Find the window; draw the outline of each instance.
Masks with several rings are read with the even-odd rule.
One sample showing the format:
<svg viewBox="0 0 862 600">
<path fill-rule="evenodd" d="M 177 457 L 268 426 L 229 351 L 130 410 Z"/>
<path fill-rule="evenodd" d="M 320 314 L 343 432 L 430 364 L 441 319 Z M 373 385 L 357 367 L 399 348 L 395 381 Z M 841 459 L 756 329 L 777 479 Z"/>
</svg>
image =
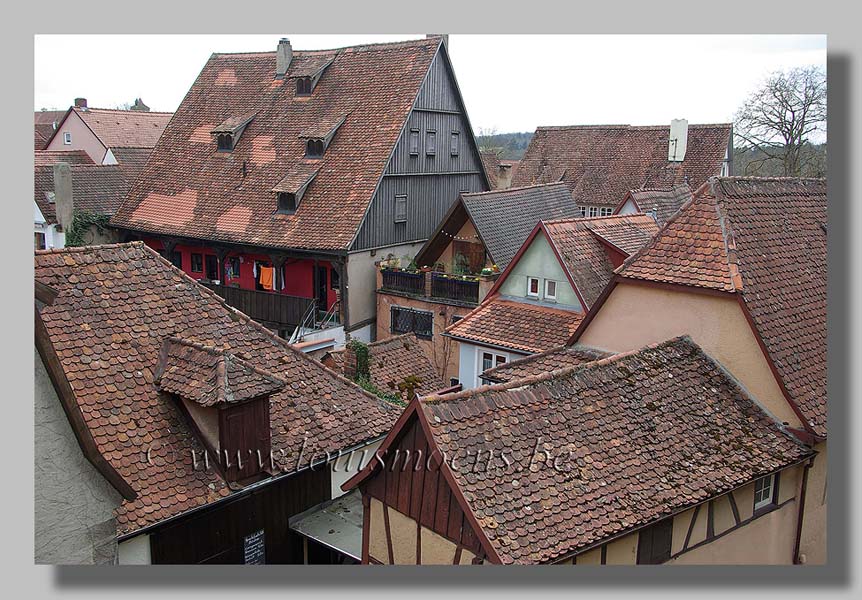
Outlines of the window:
<svg viewBox="0 0 862 600">
<path fill-rule="evenodd" d="M 586 217 L 587 215 L 587 207 L 585 206 L 577 206 L 578 214 L 581 217 Z"/>
<path fill-rule="evenodd" d="M 222 278 L 219 275 L 218 258 L 214 255 L 206 255 L 205 259 L 206 269 L 206 278 L 212 281 L 219 280 Z"/>
<path fill-rule="evenodd" d="M 395 195 L 395 200 L 394 223 L 403 223 L 407 221 L 407 195 L 405 194 Z"/>
<path fill-rule="evenodd" d="M 411 156 L 416 156 L 419 154 L 420 130 L 416 128 L 410 129 L 409 138 L 409 152 Z"/>
<path fill-rule="evenodd" d="M 460 315 L 453 315 L 451 318 L 451 324 L 457 323 L 459 321 L 464 317 Z"/>
<path fill-rule="evenodd" d="M 203 258 L 202 254 L 191 253 L 191 271 L 194 273 L 203 273 Z"/>
<path fill-rule="evenodd" d="M 222 133 L 217 136 L 217 150 L 221 152 L 228 152 L 232 151 L 233 147 L 233 136 L 226 133 Z"/>
<path fill-rule="evenodd" d="M 602 217 L 607 216 L 611 216 L 612 214 L 612 209 L 607 207 L 602 207 L 600 210 L 600 214 Z"/>
<path fill-rule="evenodd" d="M 528 277 L 527 282 L 527 296 L 537 298 L 539 297 L 540 286 L 540 282 L 539 278 L 533 277 Z"/>
<path fill-rule="evenodd" d="M 227 257 L 224 264 L 225 278 L 226 280 L 230 279 L 231 280 L 239 279 L 240 275 L 240 264 L 239 257 Z"/>
<path fill-rule="evenodd" d="M 72 136 L 71 132 L 64 132 L 64 144 L 67 145 L 71 145 L 72 141 Z"/>
<path fill-rule="evenodd" d="M 589 208 L 589 215 L 590 217 L 594 217 L 598 216 L 598 207 L 592 206 L 590 207 Z"/>
<path fill-rule="evenodd" d="M 296 95 L 300 96 L 304 96 L 311 95 L 312 91 L 312 82 L 311 77 L 301 77 L 297 79 Z"/>
<path fill-rule="evenodd" d="M 507 355 L 486 351 L 481 351 L 479 359 L 479 366 L 476 379 L 476 386 L 484 384 L 480 375 L 489 369 L 505 364 L 507 361 Z"/>
<path fill-rule="evenodd" d="M 426 155 L 436 155 L 436 130 L 427 130 L 426 133 L 426 140 L 425 147 Z"/>
<path fill-rule="evenodd" d="M 460 149 L 460 135 L 458 131 L 452 131 L 450 141 L 450 155 L 455 156 L 459 155 Z"/>
<path fill-rule="evenodd" d="M 324 141 L 321 139 L 314 138 L 307 141 L 306 150 L 306 157 L 315 158 L 323 156 L 325 148 Z"/>
<path fill-rule="evenodd" d="M 291 193 L 283 192 L 279 192 L 277 195 L 277 212 L 284 214 L 294 214 L 297 208 L 296 195 Z"/>
<path fill-rule="evenodd" d="M 661 564 L 670 559 L 673 528 L 673 518 L 669 517 L 650 526 L 644 528 L 639 531 L 637 554 L 637 564 Z"/>
<path fill-rule="evenodd" d="M 334 268 L 330 268 L 330 287 L 332 290 L 336 290 L 340 289 L 340 276 L 338 270 Z"/>
<path fill-rule="evenodd" d="M 769 475 L 755 481 L 754 490 L 754 511 L 756 512 L 774 504 L 776 484 L 776 475 Z"/>
<path fill-rule="evenodd" d="M 390 314 L 391 326 L 390 328 L 392 333 L 407 333 L 414 332 L 419 338 L 431 339 L 433 334 L 433 313 L 429 311 L 423 311 L 392 306 Z"/>
<path fill-rule="evenodd" d="M 46 238 L 45 233 L 41 232 L 35 232 L 35 250 L 42 250 L 46 249 Z"/>
<path fill-rule="evenodd" d="M 545 288 L 544 295 L 545 299 L 552 300 L 556 300 L 556 282 L 552 280 L 545 280 Z"/>
</svg>

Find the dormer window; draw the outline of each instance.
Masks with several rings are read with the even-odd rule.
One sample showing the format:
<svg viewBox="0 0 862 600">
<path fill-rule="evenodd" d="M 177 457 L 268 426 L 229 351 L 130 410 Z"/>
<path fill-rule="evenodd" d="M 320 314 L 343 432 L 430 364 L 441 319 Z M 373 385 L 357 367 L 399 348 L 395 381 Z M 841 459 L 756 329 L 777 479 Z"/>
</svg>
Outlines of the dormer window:
<svg viewBox="0 0 862 600">
<path fill-rule="evenodd" d="M 307 140 L 306 147 L 306 157 L 311 158 L 318 158 L 323 156 L 325 148 L 325 143 L 323 139 L 317 138 L 311 138 Z"/>
<path fill-rule="evenodd" d="M 231 152 L 233 149 L 233 136 L 229 134 L 219 134 L 217 137 L 217 147 L 218 151 L 223 152 Z"/>
<path fill-rule="evenodd" d="M 277 195 L 277 209 L 280 214 L 295 214 L 297 206 L 296 194 L 285 192 L 279 192 Z"/>
<path fill-rule="evenodd" d="M 296 94 L 299 96 L 306 96 L 311 95 L 312 91 L 312 77 L 299 77 L 296 81 Z"/>
</svg>

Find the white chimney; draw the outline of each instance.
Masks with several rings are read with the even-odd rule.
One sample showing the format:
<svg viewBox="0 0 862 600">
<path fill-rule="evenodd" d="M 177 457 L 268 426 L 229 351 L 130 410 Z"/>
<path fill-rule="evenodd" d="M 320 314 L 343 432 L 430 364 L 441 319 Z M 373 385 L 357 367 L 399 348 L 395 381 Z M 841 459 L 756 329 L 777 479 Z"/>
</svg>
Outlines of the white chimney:
<svg viewBox="0 0 862 600">
<path fill-rule="evenodd" d="M 277 48 L 276 79 L 283 79 L 287 72 L 292 59 L 292 48 L 288 38 L 281 38 L 278 44 Z"/>
<path fill-rule="evenodd" d="M 682 162 L 685 158 L 687 143 L 688 121 L 685 119 L 672 119 L 670 129 L 668 153 L 668 162 Z"/>
</svg>

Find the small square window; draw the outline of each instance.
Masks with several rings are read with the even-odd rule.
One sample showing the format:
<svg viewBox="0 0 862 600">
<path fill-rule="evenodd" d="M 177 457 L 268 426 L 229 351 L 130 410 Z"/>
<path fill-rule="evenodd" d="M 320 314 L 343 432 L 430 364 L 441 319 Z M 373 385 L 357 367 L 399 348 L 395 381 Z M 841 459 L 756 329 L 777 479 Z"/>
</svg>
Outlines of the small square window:
<svg viewBox="0 0 862 600">
<path fill-rule="evenodd" d="M 450 155 L 455 156 L 459 155 L 460 149 L 460 135 L 458 131 L 454 131 L 451 133 L 450 144 Z"/>
<path fill-rule="evenodd" d="M 42 250 L 46 249 L 46 238 L 45 233 L 41 232 L 35 232 L 35 250 Z"/>
<path fill-rule="evenodd" d="M 233 147 L 233 136 L 229 134 L 219 134 L 217 137 L 217 150 L 223 152 L 228 152 L 232 151 Z"/>
<path fill-rule="evenodd" d="M 407 195 L 396 195 L 395 200 L 394 223 L 403 223 L 407 221 Z"/>
<path fill-rule="evenodd" d="M 527 296 L 530 297 L 538 298 L 540 289 L 540 282 L 539 278 L 533 277 L 528 277 L 527 284 Z"/>
<path fill-rule="evenodd" d="M 71 132 L 64 132 L 64 144 L 67 145 L 71 145 L 72 141 L 72 136 Z"/>
<path fill-rule="evenodd" d="M 203 273 L 203 255 L 198 253 L 191 253 L 191 271 L 194 273 Z"/>
<path fill-rule="evenodd" d="M 754 510 L 755 512 L 774 504 L 775 488 L 775 475 L 769 475 L 755 481 L 754 490 Z"/>
<path fill-rule="evenodd" d="M 296 95 L 300 96 L 304 96 L 311 95 L 312 91 L 312 82 L 310 77 L 301 77 L 297 79 Z"/>
<path fill-rule="evenodd" d="M 556 281 L 550 280 L 545 280 L 545 291 L 544 295 L 546 299 L 551 300 L 556 300 Z"/>
<path fill-rule="evenodd" d="M 426 133 L 426 142 L 425 147 L 426 155 L 436 155 L 436 130 L 427 130 Z"/>
<path fill-rule="evenodd" d="M 277 194 L 277 212 L 284 214 L 294 214 L 297 208 L 296 195 L 291 193 L 281 192 Z"/>
<path fill-rule="evenodd" d="M 577 206 L 578 214 L 581 217 L 586 217 L 587 215 L 587 207 L 585 206 Z"/>
<path fill-rule="evenodd" d="M 318 139 L 308 139 L 306 146 L 306 157 L 313 158 L 318 158 L 323 156 L 325 148 L 324 147 L 324 142 L 322 139 Z"/>
<path fill-rule="evenodd" d="M 420 143 L 420 130 L 416 128 L 410 130 L 409 135 L 409 152 L 411 156 L 418 156 L 420 149 L 419 147 Z"/>
<path fill-rule="evenodd" d="M 592 206 L 590 207 L 589 208 L 589 216 L 592 217 L 597 217 L 599 213 L 598 208 L 599 207 Z"/>
<path fill-rule="evenodd" d="M 607 207 L 602 207 L 600 213 L 602 217 L 609 216 L 613 215 L 612 214 L 612 209 Z"/>
</svg>

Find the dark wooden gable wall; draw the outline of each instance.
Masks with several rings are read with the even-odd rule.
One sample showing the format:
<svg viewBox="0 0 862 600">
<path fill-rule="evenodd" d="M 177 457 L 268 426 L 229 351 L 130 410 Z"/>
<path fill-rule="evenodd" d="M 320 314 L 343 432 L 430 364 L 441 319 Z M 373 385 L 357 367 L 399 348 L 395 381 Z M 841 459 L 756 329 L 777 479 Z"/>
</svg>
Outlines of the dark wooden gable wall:
<svg viewBox="0 0 862 600">
<path fill-rule="evenodd" d="M 380 501 L 387 506 L 402 513 L 443 537 L 481 557 L 485 554 L 476 533 L 465 516 L 461 506 L 440 469 L 440 456 L 436 453 L 429 462 L 429 443 L 418 420 L 414 415 L 409 424 L 404 427 L 401 437 L 392 444 L 384 456 L 385 466 L 381 468 L 362 485 L 362 492 Z"/>
<path fill-rule="evenodd" d="M 384 173 L 351 249 L 355 251 L 420 241 L 428 239 L 461 191 L 484 191 L 489 190 L 476 143 L 445 51 L 440 50 L 434 59 Z M 395 223 L 395 198 L 400 195 L 407 195 L 407 221 L 402 223 Z M 426 151 L 427 133 L 430 129 L 436 131 L 436 153 L 430 157 Z M 411 156 L 411 130 L 419 130 L 419 153 Z M 453 156 L 450 150 L 451 134 L 456 131 L 459 135 L 459 153 Z"/>
</svg>

